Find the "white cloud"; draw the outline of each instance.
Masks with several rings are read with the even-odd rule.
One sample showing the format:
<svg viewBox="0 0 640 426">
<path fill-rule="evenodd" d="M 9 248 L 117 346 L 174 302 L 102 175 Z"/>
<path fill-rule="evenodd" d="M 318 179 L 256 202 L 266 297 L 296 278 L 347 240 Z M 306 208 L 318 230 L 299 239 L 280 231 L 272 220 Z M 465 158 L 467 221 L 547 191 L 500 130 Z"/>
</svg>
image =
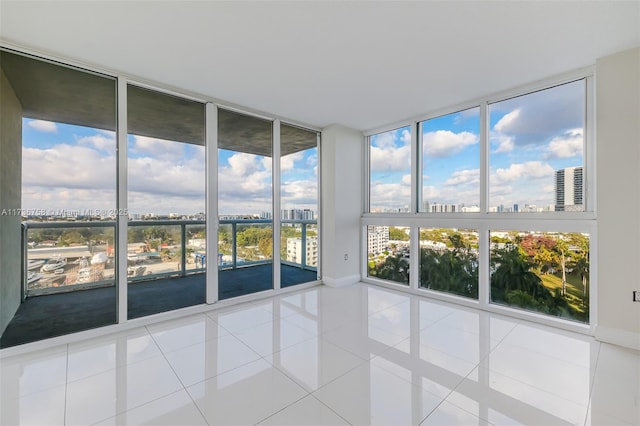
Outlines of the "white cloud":
<svg viewBox="0 0 640 426">
<path fill-rule="evenodd" d="M 526 180 L 544 178 L 553 176 L 554 170 L 549 164 L 538 161 L 531 161 L 523 163 L 517 163 L 511 164 L 509 168 L 498 168 L 492 176 L 491 179 L 491 183 L 498 185 L 523 179 Z"/>
<path fill-rule="evenodd" d="M 105 210 L 114 209 L 116 204 L 116 193 L 115 189 L 104 189 L 100 190 L 100 197 L 96 197 L 96 190 L 72 189 L 62 187 L 36 186 L 24 186 L 22 194 L 22 206 L 26 209 L 46 209 L 75 210 L 79 211 L 92 209 L 95 210 Z"/>
<path fill-rule="evenodd" d="M 403 129 L 398 136 L 398 130 L 383 133 L 372 136 L 372 140 L 370 148 L 370 160 L 371 172 L 404 171 L 410 169 L 411 149 L 411 135 L 409 130 Z"/>
<path fill-rule="evenodd" d="M 187 197 L 204 197 L 205 191 L 205 172 L 204 163 L 194 160 L 189 160 L 178 162 L 146 157 L 140 158 L 129 158 L 128 163 L 128 183 L 129 191 L 143 193 L 154 194 L 160 197 L 168 195 Z"/>
<path fill-rule="evenodd" d="M 281 157 L 281 171 L 284 172 L 294 169 L 294 165 L 304 158 L 304 151 L 300 151 Z"/>
<path fill-rule="evenodd" d="M 411 191 L 410 186 L 402 183 L 394 183 L 372 182 L 370 190 L 371 192 L 370 203 L 372 208 L 393 208 L 408 207 L 411 197 Z"/>
<path fill-rule="evenodd" d="M 260 170 L 265 170 L 266 166 L 270 166 L 270 158 L 258 156 L 247 153 L 235 153 L 227 159 L 229 165 L 228 167 L 222 166 L 220 170 L 225 170 L 233 176 L 238 177 L 246 177 Z"/>
<path fill-rule="evenodd" d="M 105 134 L 78 138 L 79 145 L 60 144 L 48 149 L 23 148 L 23 208 L 57 208 L 64 209 L 113 208 L 115 204 L 116 176 L 116 152 L 104 149 L 116 143 Z M 204 146 L 189 146 L 189 156 L 167 158 L 161 155 L 157 158 L 150 155 L 128 158 L 128 186 L 129 210 L 134 213 L 194 213 L 204 211 L 205 195 L 205 179 Z M 237 153 L 228 158 L 228 163 L 219 169 L 220 214 L 245 213 L 258 213 L 271 210 L 272 194 L 272 176 L 269 158 L 243 153 Z M 282 184 L 283 202 L 298 208 L 317 208 L 317 183 L 315 179 L 305 180 L 293 177 Z M 297 158 L 302 161 L 303 155 L 295 155 L 290 159 L 292 168 Z"/>
<path fill-rule="evenodd" d="M 410 145 L 411 141 L 411 134 L 409 130 L 405 129 L 404 129 L 401 134 L 401 138 L 402 142 L 406 145 Z"/>
<path fill-rule="evenodd" d="M 578 81 L 498 102 L 490 105 L 490 113 L 492 117 L 504 113 L 492 129 L 499 135 L 512 137 L 512 143 L 517 146 L 545 144 L 555 137 L 563 134 L 569 130 L 582 127 L 584 122 L 584 82 Z M 505 141 L 496 138 L 500 143 Z M 504 145 L 502 152 L 506 152 Z"/>
<path fill-rule="evenodd" d="M 468 170 L 461 170 L 453 172 L 449 178 L 443 184 L 435 185 L 423 185 L 422 199 L 431 203 L 456 204 L 463 204 L 466 206 L 479 205 L 479 169 L 470 169 Z"/>
<path fill-rule="evenodd" d="M 514 137 L 502 134 L 498 134 L 492 133 L 491 140 L 494 145 L 496 144 L 499 146 L 492 152 L 497 153 L 505 153 L 513 151 L 514 147 Z"/>
<path fill-rule="evenodd" d="M 313 210 L 317 210 L 318 188 L 316 180 L 291 180 L 293 181 L 282 182 L 281 195 L 282 208 L 309 208 Z"/>
<path fill-rule="evenodd" d="M 450 186 L 473 185 L 479 185 L 480 179 L 480 169 L 472 169 L 470 170 L 462 170 L 453 172 L 451 176 L 444 184 Z"/>
<path fill-rule="evenodd" d="M 273 164 L 272 159 L 271 157 L 262 157 L 261 162 L 264 169 L 271 172 Z"/>
<path fill-rule="evenodd" d="M 317 166 L 318 159 L 317 155 L 317 151 L 315 151 L 315 152 L 307 157 L 306 165 L 311 168 Z"/>
<path fill-rule="evenodd" d="M 77 142 L 81 145 L 85 145 L 91 147 L 110 153 L 115 154 L 116 150 L 116 145 L 115 134 L 110 134 L 112 135 L 98 134 L 90 136 L 80 137 Z"/>
<path fill-rule="evenodd" d="M 430 185 L 426 186 L 423 186 L 422 194 L 423 198 L 423 200 L 431 200 L 436 199 L 441 197 L 441 193 L 440 189 L 434 186 Z"/>
<path fill-rule="evenodd" d="M 246 153 L 236 153 L 228 158 L 227 165 L 222 165 L 219 169 L 218 177 L 219 207 L 220 214 L 258 213 L 271 210 L 272 193 L 271 195 L 272 176 L 269 158 Z"/>
<path fill-rule="evenodd" d="M 75 208 L 79 209 L 96 208 L 113 208 L 115 204 L 116 174 L 116 162 L 115 153 L 100 151 L 84 145 L 101 146 L 105 141 L 98 137 L 85 139 L 80 146 L 60 144 L 48 149 L 23 148 L 23 206 L 33 208 Z M 130 212 L 163 212 L 176 211 L 190 213 L 203 210 L 205 177 L 204 162 L 196 159 L 187 159 L 179 162 L 147 157 L 129 159 L 128 175 Z"/>
<path fill-rule="evenodd" d="M 184 157 L 186 143 L 184 143 L 135 135 L 133 138 L 133 143 L 130 143 L 130 149 L 132 154 L 140 155 L 142 156 L 147 155 L 154 158 L 160 158 L 168 160 L 175 160 Z"/>
<path fill-rule="evenodd" d="M 106 209 L 115 207 L 116 173 L 116 163 L 114 155 L 104 155 L 93 149 L 87 147 L 61 144 L 49 149 L 23 148 L 22 177 L 22 208 L 57 209 Z"/>
<path fill-rule="evenodd" d="M 518 120 L 521 115 L 521 110 L 522 109 L 518 108 L 506 114 L 495 124 L 494 129 L 499 132 L 505 132 L 509 133 L 518 130 Z"/>
<path fill-rule="evenodd" d="M 406 185 L 411 185 L 411 176 L 410 174 L 406 174 L 402 176 L 401 182 Z"/>
<path fill-rule="evenodd" d="M 395 147 L 393 146 L 382 148 L 371 146 L 370 157 L 372 172 L 397 171 L 404 171 L 410 169 L 411 148 L 410 145 L 406 145 L 399 147 Z"/>
<path fill-rule="evenodd" d="M 394 132 L 386 132 L 384 133 L 378 134 L 372 137 L 372 146 L 380 148 L 390 148 L 395 147 L 395 137 Z"/>
<path fill-rule="evenodd" d="M 494 202 L 497 200 L 504 201 L 506 195 L 511 195 L 513 192 L 513 186 L 506 184 L 501 185 L 497 184 L 492 184 L 490 187 L 490 196 L 492 201 Z"/>
<path fill-rule="evenodd" d="M 27 122 L 27 126 L 33 129 L 41 132 L 50 133 L 57 133 L 58 129 L 57 124 L 53 122 L 41 120 L 31 120 Z"/>
<path fill-rule="evenodd" d="M 205 211 L 205 197 L 187 197 L 179 195 L 165 194 L 159 196 L 146 192 L 129 191 L 129 211 L 135 213 L 139 213 L 143 214 L 147 213 L 162 214 L 174 213 L 181 214 L 193 214 Z"/>
<path fill-rule="evenodd" d="M 425 154 L 429 157 L 448 157 L 457 154 L 469 146 L 476 144 L 479 140 L 477 135 L 469 132 L 454 133 L 447 130 L 437 130 L 439 131 L 425 133 L 423 137 L 423 145 Z"/>
<path fill-rule="evenodd" d="M 23 172 L 23 186 L 29 186 L 79 188 L 101 190 L 115 188 L 116 172 L 116 163 L 114 155 L 104 155 L 93 149 L 87 147 L 64 144 L 59 144 L 52 148 L 46 149 L 24 148 L 22 168 Z"/>
<path fill-rule="evenodd" d="M 549 144 L 544 158 L 552 159 L 559 158 L 567 158 L 579 156 L 582 156 L 583 152 L 583 145 L 584 141 L 583 136 L 583 129 L 571 129 L 561 136 L 554 137 Z"/>
</svg>

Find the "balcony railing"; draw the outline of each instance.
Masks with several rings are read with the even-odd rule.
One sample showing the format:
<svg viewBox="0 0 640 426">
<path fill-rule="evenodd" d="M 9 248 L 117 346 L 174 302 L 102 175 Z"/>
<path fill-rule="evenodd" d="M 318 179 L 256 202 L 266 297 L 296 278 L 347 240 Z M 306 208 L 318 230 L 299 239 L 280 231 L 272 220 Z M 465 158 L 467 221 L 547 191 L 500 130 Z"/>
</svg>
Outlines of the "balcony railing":
<svg viewBox="0 0 640 426">
<path fill-rule="evenodd" d="M 23 296 L 29 296 L 115 285 L 115 221 L 72 221 L 68 222 L 23 222 Z M 128 222 L 128 237 L 127 270 L 129 283 L 174 276 L 178 277 L 204 272 L 207 266 L 205 220 L 145 220 Z M 224 219 L 219 221 L 217 270 L 227 270 L 273 263 L 272 243 L 273 239 L 272 221 L 267 219 Z M 284 220 L 281 233 L 282 249 L 281 263 L 310 270 L 317 271 L 317 237 L 309 236 L 312 227 L 317 234 L 317 222 L 313 220 Z M 288 255 L 287 250 L 288 240 L 294 240 L 289 245 L 295 248 L 295 255 Z M 307 252 L 314 254 L 309 259 Z"/>
</svg>

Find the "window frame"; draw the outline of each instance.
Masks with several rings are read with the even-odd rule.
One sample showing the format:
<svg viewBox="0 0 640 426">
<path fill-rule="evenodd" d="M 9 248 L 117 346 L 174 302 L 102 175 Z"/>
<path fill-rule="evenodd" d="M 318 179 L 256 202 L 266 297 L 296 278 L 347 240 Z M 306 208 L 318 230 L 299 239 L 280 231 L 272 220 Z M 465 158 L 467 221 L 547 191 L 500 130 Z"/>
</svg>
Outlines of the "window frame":
<svg viewBox="0 0 640 426">
<path fill-rule="evenodd" d="M 478 159 L 480 178 L 478 198 L 479 212 L 468 212 L 463 214 L 464 217 L 475 215 L 477 216 L 484 212 L 482 195 L 483 191 L 483 184 L 487 184 L 483 179 L 483 162 L 485 147 L 485 139 L 483 138 L 486 114 L 481 103 L 472 102 L 465 106 L 459 105 L 452 108 L 437 111 L 428 115 L 429 117 L 416 122 L 416 131 L 417 135 L 416 154 L 414 157 L 416 160 L 416 170 L 415 170 L 418 188 L 415 196 L 417 200 L 416 209 L 416 214 L 435 215 L 451 215 L 455 217 L 461 214 L 461 212 L 435 212 L 421 211 L 423 199 L 423 159 L 424 155 L 423 150 L 423 123 L 427 121 L 470 110 L 476 108 L 479 110 L 479 120 L 480 126 L 478 130 L 480 155 Z"/>
<path fill-rule="evenodd" d="M 468 228 L 477 229 L 479 233 L 479 284 L 478 301 L 419 287 L 419 256 L 412 256 L 410 260 L 410 279 L 409 286 L 369 277 L 367 273 L 367 253 L 363 248 L 361 273 L 362 281 L 458 304 L 586 334 L 594 335 L 597 322 L 597 215 L 597 203 L 595 165 L 595 102 L 594 67 L 586 67 L 567 73 L 531 83 L 438 110 L 406 120 L 364 132 L 365 169 L 363 201 L 363 212 L 361 218 L 362 247 L 366 247 L 367 225 L 409 226 L 411 230 L 411 251 L 416 254 L 419 249 L 419 228 Z M 488 108 L 490 104 L 544 90 L 583 79 L 585 84 L 583 172 L 584 198 L 585 212 L 489 212 L 489 200 L 490 153 Z M 583 232 L 589 234 L 590 257 L 589 323 L 582 323 L 492 303 L 490 297 L 490 251 L 489 230 L 537 231 L 546 232 Z M 432 213 L 419 211 L 421 196 L 422 153 L 419 148 L 422 141 L 419 124 L 423 121 L 480 106 L 480 212 L 458 213 Z M 412 125 L 412 159 L 411 168 L 412 184 L 411 211 L 407 213 L 373 213 L 369 211 L 370 185 L 370 175 L 369 138 L 373 135 L 400 128 Z"/>
<path fill-rule="evenodd" d="M 417 185 L 417 180 L 413 164 L 417 154 L 416 150 L 417 146 L 416 142 L 417 124 L 414 120 L 396 123 L 395 125 L 382 128 L 379 130 L 374 130 L 365 134 L 364 155 L 364 170 L 365 176 L 364 183 L 363 212 L 374 215 L 383 215 L 388 214 L 397 215 L 408 214 L 403 212 L 396 213 L 384 212 L 371 212 L 371 138 L 377 135 L 398 130 L 409 127 L 411 135 L 411 146 L 410 144 L 411 154 L 410 159 L 411 191 L 409 199 L 409 215 L 417 209 L 417 201 L 415 196 Z"/>
<path fill-rule="evenodd" d="M 128 85 L 166 95 L 203 104 L 205 125 L 205 198 L 207 246 L 217 252 L 218 204 L 217 174 L 218 166 L 217 149 L 218 145 L 217 114 L 219 108 L 273 122 L 273 134 L 279 133 L 280 125 L 284 124 L 301 128 L 317 134 L 318 164 L 317 210 L 318 244 L 318 280 L 298 285 L 291 289 L 277 287 L 268 291 L 273 295 L 282 294 L 317 285 L 322 276 L 322 258 L 321 254 L 322 236 L 322 128 L 272 114 L 268 114 L 249 107 L 239 106 L 215 97 L 177 88 L 170 85 L 113 69 L 17 45 L 0 40 L 0 51 L 22 56 L 42 62 L 113 80 L 115 84 L 115 132 L 117 165 L 115 178 L 116 200 L 116 209 L 123 210 L 128 208 L 127 174 L 128 170 Z M 94 336 L 125 329 L 135 323 L 146 320 L 142 318 L 129 319 L 127 304 L 128 275 L 126 266 L 127 260 L 128 217 L 119 216 L 114 233 L 117 266 L 114 279 L 117 293 L 115 302 L 116 319 L 113 324 L 96 327 L 86 331 Z M 186 308 L 200 310 L 215 303 L 227 306 L 263 298 L 265 293 L 244 295 L 225 301 L 218 301 L 218 289 L 217 270 L 205 273 L 206 303 Z M 75 339 L 81 332 L 73 332 L 46 339 L 46 345 L 53 345 Z M 159 318 L 167 318 L 182 315 L 176 310 L 155 314 Z M 280 164 L 272 152 L 272 174 L 280 174 Z M 279 149 L 279 142 L 272 141 L 272 149 Z M 272 195 L 272 210 L 276 208 L 276 197 Z M 274 272 L 274 282 L 280 283 L 278 272 Z M 274 225 L 279 222 L 279 214 L 274 216 Z M 272 181 L 272 193 L 279 190 Z M 26 272 L 26 259 L 21 266 Z M 21 292 L 25 291 L 22 282 Z"/>
</svg>

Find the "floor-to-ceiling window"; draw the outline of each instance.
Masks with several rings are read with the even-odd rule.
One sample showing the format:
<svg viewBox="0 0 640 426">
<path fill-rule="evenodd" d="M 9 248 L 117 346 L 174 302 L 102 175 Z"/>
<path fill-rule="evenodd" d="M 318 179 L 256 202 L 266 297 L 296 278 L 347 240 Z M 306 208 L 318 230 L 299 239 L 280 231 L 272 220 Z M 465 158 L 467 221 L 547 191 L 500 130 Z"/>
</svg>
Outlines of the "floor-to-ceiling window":
<svg viewBox="0 0 640 426">
<path fill-rule="evenodd" d="M 281 287 L 286 287 L 318 279 L 319 256 L 318 207 L 318 133 L 283 123 L 280 128 L 280 162 L 281 184 L 280 195 L 281 210 L 280 214 L 281 226 L 280 235 Z"/>
<path fill-rule="evenodd" d="M 204 271 L 206 263 L 205 212 L 205 104 L 131 85 L 127 86 L 128 141 L 127 152 L 128 214 L 129 212 L 127 255 L 128 299 L 128 317 L 132 318 L 198 304 L 205 303 L 204 275 L 186 275 Z"/>
<path fill-rule="evenodd" d="M 218 209 L 219 219 L 218 242 L 218 277 L 219 299 L 225 299 L 257 292 L 273 288 L 273 191 L 272 179 L 273 125 L 272 121 L 223 109 L 218 109 Z"/>
<path fill-rule="evenodd" d="M 17 220 L 12 225 L 13 230 L 22 224 L 22 237 L 13 238 L 12 248 L 23 252 L 23 265 L 18 257 L 12 267 L 22 271 L 16 280 L 3 279 L 3 308 L 19 310 L 3 333 L 0 347 L 4 347 L 116 323 L 115 249 L 114 243 L 116 210 L 116 79 L 103 75 L 2 50 L 0 60 L 2 75 L 3 155 L 2 172 L 13 182 L 17 176 L 22 186 L 2 189 L 13 194 L 19 208 L 2 214 Z M 3 278 L 16 275 L 3 270 Z"/>
<path fill-rule="evenodd" d="M 2 348 L 195 305 L 318 280 L 320 275 L 318 131 L 219 107 L 216 124 L 207 129 L 207 103 L 117 77 L 5 50 L 1 52 L 2 111 L 1 206 L 3 279 L 0 287 Z M 207 299 L 207 288 L 217 288 L 218 294 Z M 216 227 L 206 223 L 217 212 Z M 274 220 L 278 224 L 278 237 L 274 237 Z"/>
</svg>

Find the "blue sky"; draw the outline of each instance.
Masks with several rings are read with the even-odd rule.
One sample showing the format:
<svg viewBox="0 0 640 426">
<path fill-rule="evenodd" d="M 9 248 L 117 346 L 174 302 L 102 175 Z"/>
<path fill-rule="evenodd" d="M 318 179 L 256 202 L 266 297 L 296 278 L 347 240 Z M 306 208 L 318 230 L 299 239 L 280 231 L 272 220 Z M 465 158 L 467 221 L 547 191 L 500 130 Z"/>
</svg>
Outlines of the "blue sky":
<svg viewBox="0 0 640 426">
<path fill-rule="evenodd" d="M 26 209 L 113 209 L 116 205 L 116 144 L 114 132 L 39 120 L 23 119 L 23 185 L 22 206 Z M 188 214 L 203 212 L 205 208 L 205 150 L 203 146 L 132 135 L 128 135 L 128 166 L 129 209 L 131 213 Z M 271 210 L 271 158 L 223 150 L 219 150 L 219 162 L 220 214 L 253 214 Z M 310 208 L 317 210 L 317 152 L 316 148 L 282 157 L 282 208 Z"/>
<path fill-rule="evenodd" d="M 489 105 L 490 149 L 490 206 L 512 207 L 516 202 L 521 209 L 526 203 L 544 207 L 553 204 L 554 169 L 583 165 L 583 142 L 585 82 L 581 80 L 571 83 Z M 423 152 L 422 198 L 432 203 L 459 203 L 469 206 L 479 206 L 480 128 L 479 108 L 472 109 L 431 119 L 422 123 Z M 402 128 L 372 136 L 371 141 L 371 208 L 379 210 L 408 207 L 410 199 L 410 145 L 411 141 L 410 128 Z"/>
</svg>

